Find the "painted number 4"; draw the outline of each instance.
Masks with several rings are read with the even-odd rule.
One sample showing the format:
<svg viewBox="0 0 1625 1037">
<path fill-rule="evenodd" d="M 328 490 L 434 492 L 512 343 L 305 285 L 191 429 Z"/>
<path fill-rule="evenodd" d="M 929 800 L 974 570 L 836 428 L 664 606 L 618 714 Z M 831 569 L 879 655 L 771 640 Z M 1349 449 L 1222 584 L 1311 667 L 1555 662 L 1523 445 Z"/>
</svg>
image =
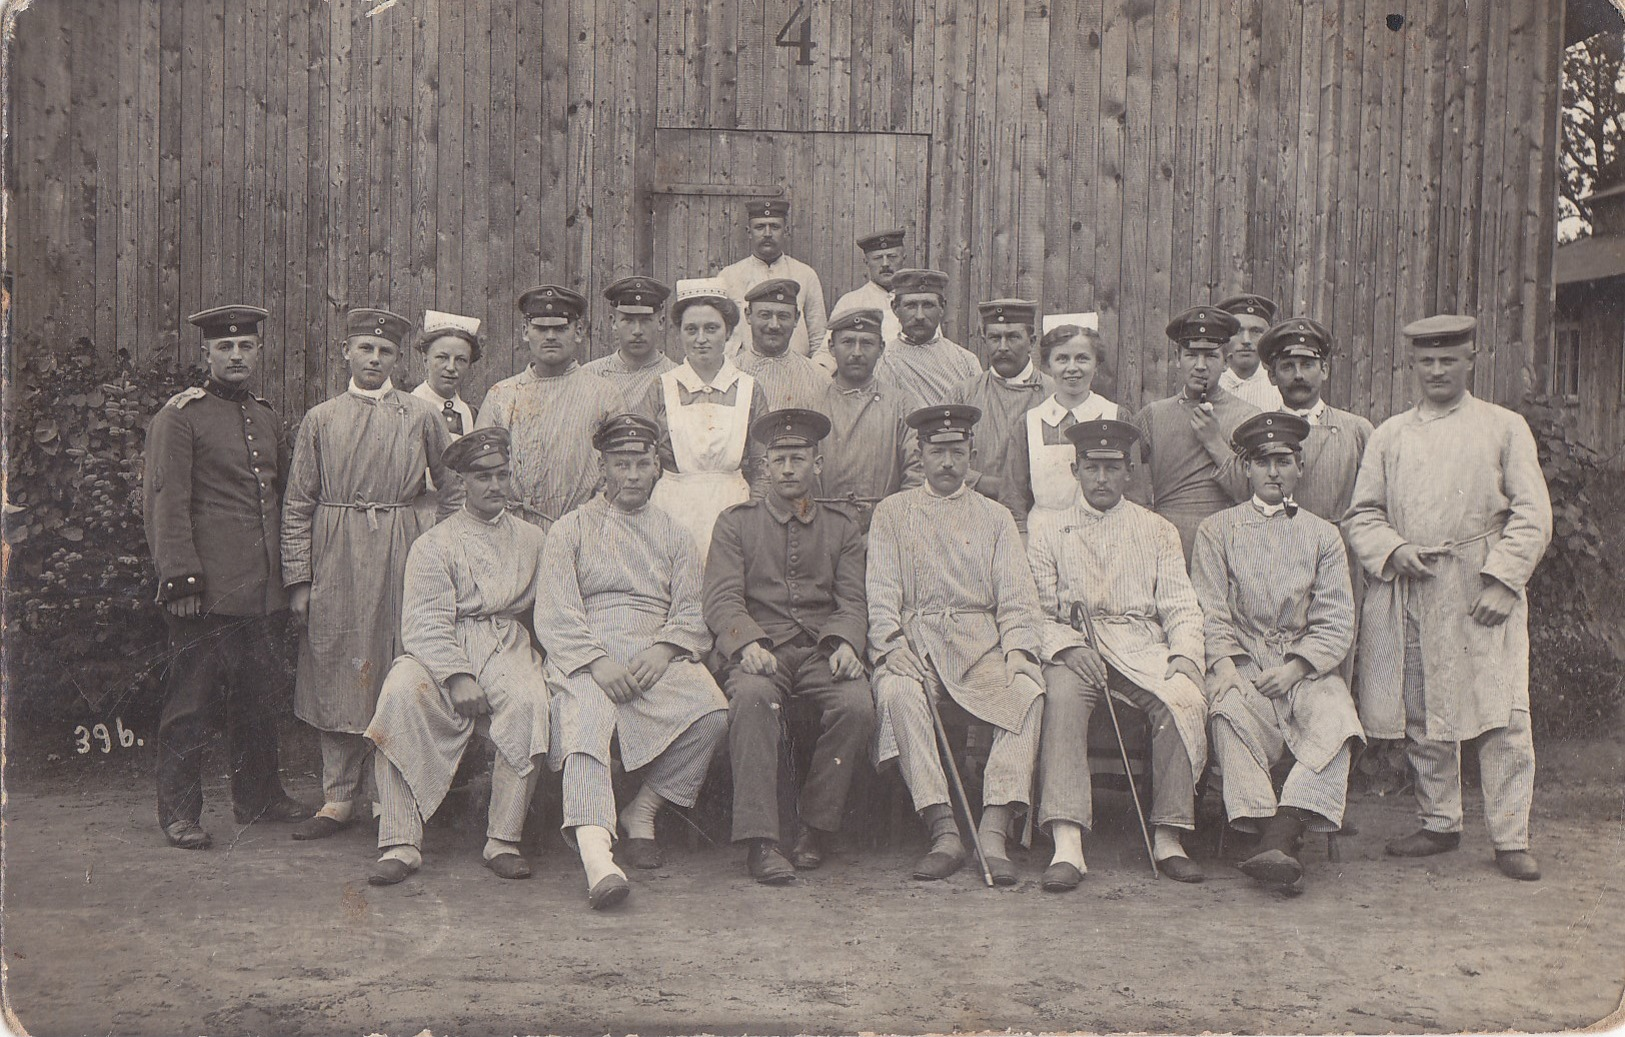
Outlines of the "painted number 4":
<svg viewBox="0 0 1625 1037">
<path fill-rule="evenodd" d="M 776 46 L 798 50 L 797 65 L 808 66 L 813 64 L 811 54 L 812 49 L 817 46 L 812 40 L 810 15 L 804 16 L 805 3 L 798 3 L 797 7 L 777 33 L 775 40 Z M 799 19 L 799 28 L 793 29 Z"/>
</svg>

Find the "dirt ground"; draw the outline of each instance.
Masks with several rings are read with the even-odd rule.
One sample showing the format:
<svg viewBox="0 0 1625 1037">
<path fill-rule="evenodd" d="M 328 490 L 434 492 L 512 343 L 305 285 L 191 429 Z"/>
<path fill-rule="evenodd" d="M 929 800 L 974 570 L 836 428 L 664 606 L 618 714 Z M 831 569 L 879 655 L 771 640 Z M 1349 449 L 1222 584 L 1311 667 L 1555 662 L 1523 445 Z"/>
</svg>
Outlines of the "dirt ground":
<svg viewBox="0 0 1625 1037">
<path fill-rule="evenodd" d="M 423 871 L 396 888 L 366 886 L 374 832 L 361 824 L 322 844 L 293 843 L 281 825 L 235 826 L 221 779 L 206 788 L 214 850 L 189 854 L 167 847 L 154 820 L 150 748 L 8 759 L 4 821 L 4 991 L 14 1024 L 33 1034 L 736 1033 L 977 1031 L 1356 1032 L 1564 1029 L 1589 1025 L 1620 1007 L 1625 968 L 1625 735 L 1542 747 L 1536 839 L 1545 881 L 1516 884 L 1495 872 L 1474 796 L 1462 850 L 1418 862 L 1383 858 L 1382 841 L 1412 827 L 1408 798 L 1355 798 L 1337 864 L 1317 836 L 1306 851 L 1310 890 L 1296 899 L 1260 891 L 1231 866 L 1209 860 L 1209 881 L 1195 887 L 1151 879 L 1124 797 L 1104 792 L 1086 883 L 1071 895 L 1041 892 L 1042 850 L 1020 859 L 1024 881 L 1014 889 L 986 890 L 968 868 L 947 883 L 914 883 L 905 872 L 920 845 L 850 852 L 784 890 L 753 885 L 733 848 L 690 848 L 678 821 L 663 821 L 667 866 L 634 876 L 634 896 L 614 913 L 588 912 L 578 862 L 549 834 L 530 882 L 501 882 L 478 865 L 479 832 L 462 823 L 430 827 Z M 288 766 L 296 794 L 318 798 L 312 756 Z"/>
</svg>

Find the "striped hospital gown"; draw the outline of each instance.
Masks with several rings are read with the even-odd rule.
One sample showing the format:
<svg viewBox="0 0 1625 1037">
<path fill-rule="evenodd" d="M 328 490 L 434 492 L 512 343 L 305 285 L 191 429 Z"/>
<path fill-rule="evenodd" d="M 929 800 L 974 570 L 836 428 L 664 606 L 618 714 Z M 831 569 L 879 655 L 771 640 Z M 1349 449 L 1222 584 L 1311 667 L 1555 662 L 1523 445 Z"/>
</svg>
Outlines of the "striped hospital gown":
<svg viewBox="0 0 1625 1037">
<path fill-rule="evenodd" d="M 563 375 L 542 378 L 532 367 L 491 387 L 479 409 L 478 427 L 501 426 L 511 432 L 514 498 L 522 517 L 544 529 L 564 514 L 584 503 L 596 490 L 600 477 L 597 454 L 590 440 L 600 424 L 626 408 L 620 393 L 604 379 L 573 364 Z"/>
<path fill-rule="evenodd" d="M 561 519 L 548 533 L 534 612 L 536 635 L 546 651 L 553 720 L 549 765 L 557 771 L 571 753 L 584 753 L 608 765 L 612 738 L 618 736 L 622 763 L 629 771 L 653 761 L 686 728 L 705 714 L 727 708 L 726 699 L 700 660 L 713 642 L 703 619 L 700 563 L 693 540 L 673 518 L 652 503 L 635 512 L 622 511 L 599 497 Z M 605 655 L 624 664 L 655 643 L 668 643 L 681 650 L 659 682 L 642 696 L 621 704 L 613 703 L 590 675 L 590 664 Z"/>
<path fill-rule="evenodd" d="M 624 412 L 639 412 L 647 401 L 649 390 L 662 374 L 676 367 L 677 363 L 661 352 L 656 352 L 648 363 L 640 367 L 631 367 L 618 351 L 583 364 L 583 370 L 599 375 L 617 389 L 622 399 L 620 410 Z"/>
<path fill-rule="evenodd" d="M 949 402 L 956 386 L 975 378 L 981 373 L 981 365 L 975 354 L 943 336 L 940 331 L 927 343 L 915 344 L 900 336 L 888 341 L 876 369 L 876 374 L 889 383 L 920 399 L 922 407 Z"/>
<path fill-rule="evenodd" d="M 768 410 L 795 408 L 822 410 L 821 401 L 825 390 L 832 381 L 830 374 L 809 359 L 793 352 L 774 357 L 764 356 L 747 347 L 733 361 L 739 369 L 754 378 L 765 394 Z"/>
</svg>

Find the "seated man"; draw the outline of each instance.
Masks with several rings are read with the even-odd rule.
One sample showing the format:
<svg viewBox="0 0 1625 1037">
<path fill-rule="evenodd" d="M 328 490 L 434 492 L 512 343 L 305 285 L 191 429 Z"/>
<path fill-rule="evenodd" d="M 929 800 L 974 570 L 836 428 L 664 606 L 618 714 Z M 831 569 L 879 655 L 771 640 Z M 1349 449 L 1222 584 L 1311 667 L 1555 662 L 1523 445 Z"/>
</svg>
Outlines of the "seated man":
<svg viewBox="0 0 1625 1037">
<path fill-rule="evenodd" d="M 1364 737 L 1349 688 L 1338 671 L 1353 643 L 1354 613 L 1346 552 L 1337 526 L 1291 502 L 1303 471 L 1302 444 L 1311 426 L 1299 416 L 1278 412 L 1255 416 L 1239 425 L 1232 438 L 1253 493 L 1251 500 L 1203 520 L 1193 549 L 1192 578 L 1203 607 L 1214 747 L 1222 771 L 1225 811 L 1234 828 L 1263 832 L 1256 852 L 1240 864 L 1241 871 L 1266 885 L 1293 886 L 1303 875 L 1295 845 L 1304 831 L 1337 831 L 1342 824 L 1353 742 Z M 1277 803 L 1269 770 L 1289 754 L 1293 762 Z"/>
<path fill-rule="evenodd" d="M 655 840 L 655 816 L 666 802 L 692 807 L 727 725 L 727 701 L 700 660 L 711 644 L 702 615 L 700 561 L 692 538 L 674 518 L 648 502 L 660 470 L 657 425 L 641 415 L 624 414 L 611 418 L 593 435 L 605 491 L 558 521 L 548 533 L 534 614 L 536 635 L 546 651 L 553 723 L 548 764 L 563 773 L 563 832 L 577 847 L 587 876 L 589 906 L 597 910 L 623 901 L 631 888 L 611 857 L 617 818 L 610 771 L 612 739 L 616 741 L 627 772 L 648 768 L 642 787 L 623 814 L 626 862 L 637 868 L 657 868 L 662 863 Z"/>
<path fill-rule="evenodd" d="M 733 776 L 733 839 L 750 842 L 748 865 L 751 876 L 762 884 L 781 884 L 794 879 L 794 868 L 811 869 L 820 865 L 829 834 L 839 830 L 855 766 L 874 733 L 874 702 L 861 660 L 867 633 L 863 534 L 856 519 L 841 507 L 812 500 L 822 461 L 820 444 L 831 428 L 829 419 L 812 410 L 781 409 L 759 418 L 750 432 L 766 449 L 767 496 L 726 509 L 716 523 L 705 571 L 704 614 L 725 664 L 725 690 L 730 703 L 729 741 Z M 799 806 L 803 828 L 787 859 L 779 850 L 778 763 L 786 706 L 791 698 L 809 702 L 817 710 L 821 728 Z"/>
<path fill-rule="evenodd" d="M 1022 558 L 1020 536 L 1008 509 L 964 485 L 976 457 L 972 430 L 981 413 L 968 405 L 937 405 L 914 411 L 906 419 L 919 435 L 926 485 L 887 497 L 876 506 L 870 531 L 867 577 L 870 651 L 877 666 L 874 682 L 879 728 L 876 761 L 896 757 L 916 808 L 931 831 L 931 850 L 914 866 L 915 879 L 945 879 L 959 869 L 965 857 L 936 740 L 929 696 L 943 704 L 943 713 L 980 719 L 994 728 L 983 788 L 984 811 L 977 829 L 994 882 L 1013 886 L 1020 878 L 1006 851 L 1007 832 L 1018 807 L 1029 803 L 1043 709 L 1041 675 L 1037 662 L 1040 617 L 1031 573 Z"/>
<path fill-rule="evenodd" d="M 1074 469 L 1083 498 L 1065 510 L 1036 512 L 1029 526 L 1029 557 L 1045 619 L 1043 646 L 1048 703 L 1042 743 L 1039 823 L 1049 827 L 1056 855 L 1043 877 L 1044 888 L 1055 893 L 1076 888 L 1086 870 L 1081 839 L 1092 823 L 1092 788 L 1087 756 L 1087 730 L 1093 710 L 1107 691 L 1145 713 L 1151 728 L 1153 856 L 1162 874 L 1181 882 L 1202 882 L 1203 870 L 1186 856 L 1180 834 L 1195 827 L 1194 787 L 1207 762 L 1206 709 L 1202 689 L 1203 642 L 1200 607 L 1185 570 L 1178 531 L 1172 523 L 1123 497 L 1131 476 L 1130 452 L 1141 433 L 1129 422 L 1101 419 L 1074 424 L 1065 433 L 1075 448 Z M 1080 602 L 1089 610 L 1101 643 L 1096 645 L 1069 624 L 1072 604 Z"/>
<path fill-rule="evenodd" d="M 535 651 L 521 618 L 533 603 L 544 534 L 505 511 L 511 485 L 510 438 L 506 429 L 487 427 L 453 442 L 443 453 L 444 466 L 460 475 L 467 491 L 463 509 L 421 536 L 413 545 L 406 565 L 402 615 L 403 655 L 395 661 L 384 682 L 377 708 L 365 734 L 376 746 L 374 769 L 381 811 L 378 845 L 383 852 L 367 881 L 382 886 L 400 882 L 420 866 L 423 823 L 441 805 L 473 734 L 485 734 L 496 746 L 484 864 L 503 878 L 527 878 L 531 870 L 517 848 L 537 774 L 534 760 L 547 750 L 548 700 L 541 656 Z"/>
</svg>

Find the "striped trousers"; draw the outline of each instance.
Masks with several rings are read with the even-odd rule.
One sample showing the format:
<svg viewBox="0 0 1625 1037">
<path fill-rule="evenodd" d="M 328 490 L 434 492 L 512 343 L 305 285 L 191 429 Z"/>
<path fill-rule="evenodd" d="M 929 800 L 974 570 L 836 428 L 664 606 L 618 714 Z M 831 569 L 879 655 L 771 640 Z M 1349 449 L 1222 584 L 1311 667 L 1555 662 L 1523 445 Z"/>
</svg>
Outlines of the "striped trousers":
<svg viewBox="0 0 1625 1037">
<path fill-rule="evenodd" d="M 365 776 L 365 765 L 374 745 L 364 735 L 339 732 L 320 731 L 320 739 L 324 801 L 331 804 L 349 803 L 361 794 Z"/>
<path fill-rule="evenodd" d="M 1274 816 L 1279 806 L 1309 810 L 1321 818 L 1307 825 L 1310 831 L 1339 831 L 1342 825 L 1352 755 L 1351 744 L 1346 740 L 1331 761 L 1318 773 L 1295 759 L 1277 800 L 1269 769 L 1254 756 L 1227 716 L 1215 715 L 1211 722 L 1213 748 L 1222 772 L 1222 790 L 1227 819 L 1240 831 L 1259 831 L 1258 820 Z M 1271 764 L 1277 764 L 1289 753 L 1285 743 L 1278 732 L 1273 732 Z"/>
<path fill-rule="evenodd" d="M 417 801 L 404 777 L 383 752 L 374 755 L 374 775 L 378 790 L 380 810 L 378 846 L 381 850 L 405 844 L 421 849 L 424 819 Z M 541 766 L 539 757 L 528 776 L 521 777 L 498 752 L 494 758 L 487 834 L 489 838 L 512 843 L 520 842 L 529 804 Z"/>
<path fill-rule="evenodd" d="M 716 711 L 702 716 L 691 724 L 645 768 L 644 785 L 667 801 L 683 808 L 694 806 L 715 752 L 725 739 L 728 724 L 726 712 Z M 609 765 L 586 753 L 571 753 L 565 760 L 563 768 L 563 817 L 561 828 L 568 834 L 571 828 L 596 825 L 616 834 L 617 814 Z"/>
<path fill-rule="evenodd" d="M 899 766 L 917 812 L 930 806 L 949 803 L 948 785 L 923 684 L 891 672 L 878 675 L 873 685 L 881 711 L 889 715 L 897 745 Z M 1044 709 L 1044 696 L 1038 696 L 1027 710 L 1019 731 L 1011 732 L 995 726 L 983 780 L 983 806 L 1030 803 Z M 931 689 L 945 723 L 973 718 L 938 687 Z"/>
</svg>

